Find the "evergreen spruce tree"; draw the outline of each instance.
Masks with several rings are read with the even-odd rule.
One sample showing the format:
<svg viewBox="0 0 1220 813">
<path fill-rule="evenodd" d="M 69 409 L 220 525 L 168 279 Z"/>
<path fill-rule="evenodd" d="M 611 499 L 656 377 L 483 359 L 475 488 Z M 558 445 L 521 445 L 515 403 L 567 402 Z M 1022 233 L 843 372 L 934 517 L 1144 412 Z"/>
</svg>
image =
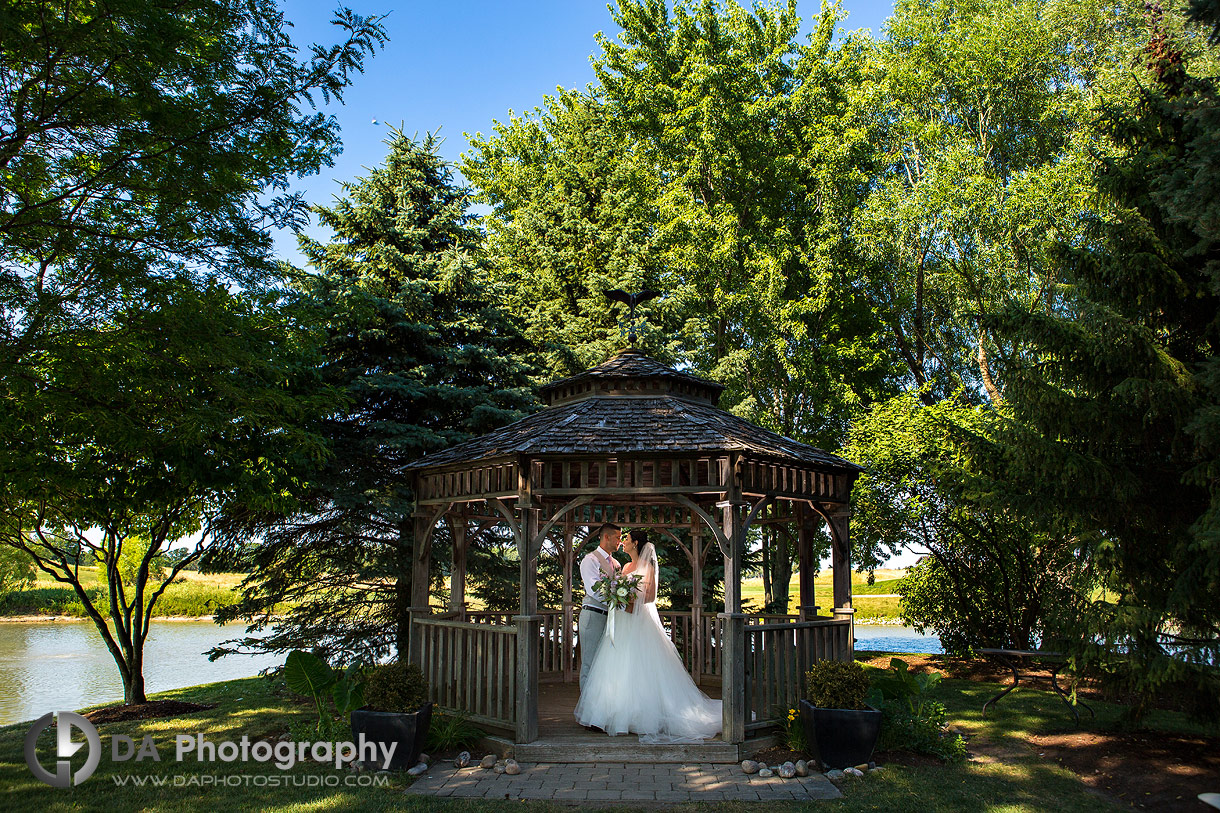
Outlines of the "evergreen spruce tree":
<svg viewBox="0 0 1220 813">
<path fill-rule="evenodd" d="M 526 342 L 502 309 L 479 258 L 480 232 L 468 208 L 469 196 L 437 153 L 438 141 L 430 134 L 420 144 L 396 130 L 386 163 L 364 178 L 343 185 L 343 195 L 332 207 L 315 207 L 321 223 L 334 233 L 328 242 L 301 238 L 311 271 L 300 278 L 324 333 L 322 380 L 346 393 L 345 408 L 319 419 L 331 447 L 329 463 L 314 476 L 306 509 L 289 516 L 251 515 L 232 517 L 228 536 L 234 541 L 252 532 L 260 535 L 251 576 L 243 583 L 244 599 L 224 616 L 252 621 L 251 633 L 266 627 L 273 610 L 285 613 L 269 636 L 245 638 L 244 646 L 281 652 L 302 645 L 345 660 L 371 659 L 405 647 L 405 619 L 410 596 L 413 500 L 404 466 L 424 454 L 508 423 L 536 407 L 524 359 Z"/>
<path fill-rule="evenodd" d="M 1028 477 L 1031 512 L 1052 502 L 1078 518 L 1083 554 L 1093 566 L 1104 593 L 1092 603 L 1077 655 L 1116 676 L 1140 697 L 1132 711 L 1137 719 L 1147 710 L 1158 689 L 1170 684 L 1191 688 L 1203 711 L 1220 714 L 1220 684 L 1214 670 L 1220 651 L 1220 437 L 1215 416 L 1220 410 L 1217 364 L 1220 353 L 1220 293 L 1214 273 L 1220 266 L 1220 237 L 1205 213 L 1214 210 L 1215 186 L 1182 197 L 1182 178 L 1196 179 L 1216 150 L 1214 132 L 1197 124 L 1216 115 L 1215 83 L 1190 76 L 1182 44 L 1168 33 L 1161 9 L 1151 6 L 1151 36 L 1145 51 L 1149 86 L 1134 105 L 1110 110 L 1104 126 L 1109 154 L 1097 162 L 1097 180 L 1103 202 L 1085 243 L 1065 249 L 1061 305 L 1055 313 L 998 318 L 1002 330 L 1029 343 L 1028 363 L 1016 371 L 1009 391 L 1017 439 L 1009 449 L 1010 475 Z"/>
</svg>

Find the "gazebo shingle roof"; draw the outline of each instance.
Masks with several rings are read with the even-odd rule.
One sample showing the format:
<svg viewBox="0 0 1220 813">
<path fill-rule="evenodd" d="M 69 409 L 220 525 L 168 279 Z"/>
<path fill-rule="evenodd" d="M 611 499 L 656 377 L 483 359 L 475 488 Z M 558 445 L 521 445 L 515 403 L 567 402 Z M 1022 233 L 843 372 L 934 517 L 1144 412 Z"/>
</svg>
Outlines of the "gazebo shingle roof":
<svg viewBox="0 0 1220 813">
<path fill-rule="evenodd" d="M 679 385 L 683 394 L 660 392 L 628 395 L 599 393 L 596 388 L 575 400 L 553 406 L 487 434 L 443 450 L 429 454 L 411 464 L 409 468 L 431 467 L 519 455 L 615 455 L 643 453 L 693 454 L 738 451 L 764 458 L 816 466 L 822 469 L 857 471 L 861 468 L 844 459 L 757 426 L 713 405 L 723 386 L 664 366 L 636 351 L 629 351 L 591 370 L 543 387 L 544 394 L 553 394 L 574 383 L 612 379 L 662 379 Z"/>
</svg>

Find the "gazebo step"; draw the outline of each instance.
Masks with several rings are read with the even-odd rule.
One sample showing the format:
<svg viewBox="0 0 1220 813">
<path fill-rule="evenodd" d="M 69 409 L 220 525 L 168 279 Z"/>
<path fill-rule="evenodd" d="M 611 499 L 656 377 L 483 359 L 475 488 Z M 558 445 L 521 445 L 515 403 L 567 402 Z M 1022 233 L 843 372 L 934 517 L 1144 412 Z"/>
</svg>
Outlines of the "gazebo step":
<svg viewBox="0 0 1220 813">
<path fill-rule="evenodd" d="M 507 739 L 491 738 L 503 753 L 523 762 L 536 763 L 695 763 L 728 764 L 741 760 L 739 746 L 716 740 L 702 743 L 661 745 L 640 743 L 634 736 L 614 737 L 560 736 L 544 737 L 527 744 L 516 744 Z"/>
</svg>

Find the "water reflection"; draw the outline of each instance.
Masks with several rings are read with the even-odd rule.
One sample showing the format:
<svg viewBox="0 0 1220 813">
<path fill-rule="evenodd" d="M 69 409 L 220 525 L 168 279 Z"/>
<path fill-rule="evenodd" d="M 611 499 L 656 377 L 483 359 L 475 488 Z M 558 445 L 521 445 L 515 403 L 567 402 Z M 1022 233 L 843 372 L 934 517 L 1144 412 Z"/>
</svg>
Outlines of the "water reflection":
<svg viewBox="0 0 1220 813">
<path fill-rule="evenodd" d="M 0 623 L 0 724 L 33 719 L 50 710 L 75 709 L 104 702 L 122 702 L 122 686 L 117 667 L 99 633 L 90 622 L 34 622 L 30 623 Z M 229 657 L 210 664 L 203 653 L 219 642 L 240 635 L 242 627 L 220 627 L 211 622 L 154 622 L 145 647 L 145 677 L 147 693 L 255 675 L 263 668 L 281 663 L 283 656 Z"/>
</svg>

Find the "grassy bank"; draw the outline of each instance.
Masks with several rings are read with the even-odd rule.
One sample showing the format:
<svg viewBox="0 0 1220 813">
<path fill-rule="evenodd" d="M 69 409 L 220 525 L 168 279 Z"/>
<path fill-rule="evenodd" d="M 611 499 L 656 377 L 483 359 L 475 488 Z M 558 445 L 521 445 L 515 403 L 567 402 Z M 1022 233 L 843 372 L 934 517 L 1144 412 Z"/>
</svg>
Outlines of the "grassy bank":
<svg viewBox="0 0 1220 813">
<path fill-rule="evenodd" d="M 856 621 L 862 623 L 871 621 L 894 622 L 899 619 L 899 599 L 895 596 L 898 582 L 905 573 L 900 570 L 877 570 L 874 585 L 867 584 L 867 574 L 852 573 L 853 605 L 856 609 Z M 826 571 L 818 574 L 815 580 L 815 592 L 817 603 L 827 614 L 833 606 L 832 572 Z M 743 580 L 742 589 L 743 602 L 747 602 L 757 608 L 763 605 L 764 590 L 761 577 Z M 799 599 L 799 577 L 794 575 L 789 588 L 790 604 L 789 613 L 796 613 Z"/>
<path fill-rule="evenodd" d="M 391 776 L 384 787 L 264 787 L 253 784 L 197 786 L 204 776 L 286 776 L 270 763 L 225 764 L 174 761 L 173 735 L 202 733 L 208 741 L 273 738 L 309 713 L 308 707 L 288 696 L 272 692 L 266 679 L 252 678 L 161 693 L 154 698 L 216 705 L 210 709 L 171 719 L 100 724 L 104 755 L 95 775 L 82 785 L 68 790 L 54 790 L 33 778 L 21 757 L 26 725 L 0 727 L 0 810 L 57 812 L 81 810 L 222 811 L 331 811 L 399 809 L 427 811 L 563 810 L 562 805 L 485 800 L 457 801 L 406 796 L 401 792 L 408 780 L 402 775 Z M 951 724 L 970 733 L 973 758 L 962 764 L 905 767 L 891 763 L 885 770 L 844 786 L 845 799 L 818 806 L 828 811 L 917 809 L 923 811 L 1000 811 L 1014 813 L 1053 810 L 1065 812 L 1127 810 L 1095 794 L 1072 772 L 1043 757 L 1027 742 L 1030 735 L 1070 729 L 1070 718 L 1053 694 L 1025 688 L 1005 698 L 986 720 L 979 714 L 983 701 L 999 688 L 994 683 L 945 679 L 935 694 L 949 708 Z M 111 736 L 124 734 L 138 743 L 149 733 L 161 749 L 161 762 L 115 763 L 110 758 Z M 313 777 L 319 782 L 352 775 L 328 765 L 302 762 L 286 773 L 293 777 Z M 116 785 L 115 777 L 134 773 L 166 778 L 166 787 Z M 1115 727 L 1120 708 L 1097 702 L 1098 722 L 1086 724 L 1091 730 Z M 1159 712 L 1153 723 L 1170 730 L 1196 731 L 1183 716 Z M 42 742 L 45 763 L 53 762 L 53 736 L 45 731 Z M 724 804 L 723 810 L 756 810 L 748 804 Z M 786 811 L 809 808 L 795 805 L 778 807 Z M 678 807 L 692 812 L 707 805 Z M 614 806 L 615 811 L 632 810 L 631 806 Z"/>
<path fill-rule="evenodd" d="M 243 574 L 202 574 L 184 571 L 158 600 L 155 610 L 157 617 L 200 617 L 212 615 L 220 608 L 234 603 L 239 595 L 234 590 L 243 578 Z M 39 579 L 32 588 L 13 591 L 0 595 L 0 617 L 25 616 L 52 616 L 85 618 L 85 611 L 82 603 L 72 588 L 44 577 Z M 96 567 L 81 568 L 81 583 L 99 606 L 105 607 Z"/>
</svg>

